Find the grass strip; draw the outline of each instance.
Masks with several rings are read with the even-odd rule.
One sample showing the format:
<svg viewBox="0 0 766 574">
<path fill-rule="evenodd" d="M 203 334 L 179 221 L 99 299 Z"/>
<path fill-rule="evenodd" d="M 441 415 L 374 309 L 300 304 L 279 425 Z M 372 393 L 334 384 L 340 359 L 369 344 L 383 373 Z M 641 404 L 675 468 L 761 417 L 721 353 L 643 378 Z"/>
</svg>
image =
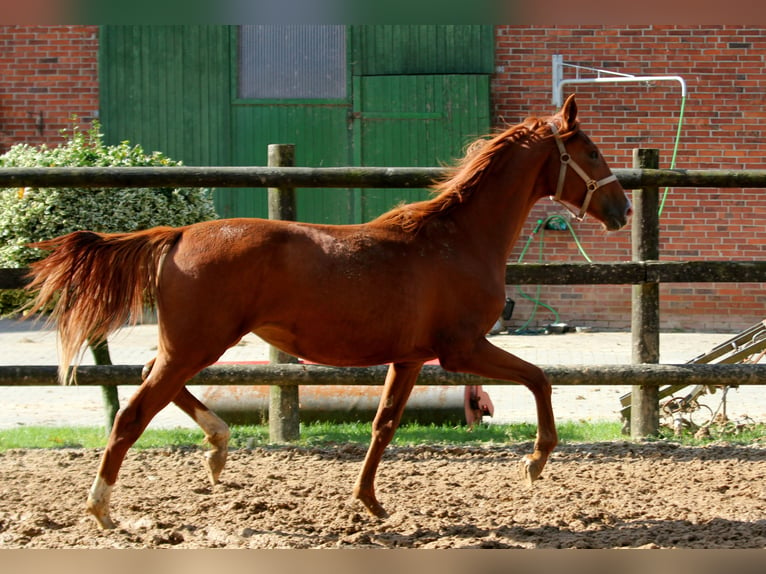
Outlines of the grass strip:
<svg viewBox="0 0 766 574">
<path fill-rule="evenodd" d="M 462 426 L 409 423 L 401 426 L 397 431 L 392 444 L 400 446 L 411 446 L 425 444 L 454 445 L 500 445 L 533 441 L 536 433 L 536 425 L 528 423 L 478 425 L 472 429 Z M 107 440 L 103 429 L 95 427 L 60 427 L 23 426 L 0 431 L 0 452 L 12 449 L 51 448 L 103 448 Z M 301 438 L 293 444 L 306 447 L 345 444 L 367 445 L 370 439 L 371 423 L 310 423 L 301 426 Z M 625 440 L 618 422 L 563 422 L 557 426 L 561 443 L 592 443 Z M 172 429 L 148 429 L 134 446 L 138 449 L 159 448 L 187 448 L 204 446 L 204 435 L 199 429 L 177 427 Z M 663 431 L 656 440 L 671 440 L 689 445 L 706 444 L 722 440 L 731 443 L 763 443 L 766 439 L 766 425 L 754 425 L 731 433 L 711 431 L 711 436 L 705 439 L 696 439 L 689 433 L 676 438 L 670 431 Z M 268 425 L 232 426 L 231 449 L 270 446 Z"/>
</svg>

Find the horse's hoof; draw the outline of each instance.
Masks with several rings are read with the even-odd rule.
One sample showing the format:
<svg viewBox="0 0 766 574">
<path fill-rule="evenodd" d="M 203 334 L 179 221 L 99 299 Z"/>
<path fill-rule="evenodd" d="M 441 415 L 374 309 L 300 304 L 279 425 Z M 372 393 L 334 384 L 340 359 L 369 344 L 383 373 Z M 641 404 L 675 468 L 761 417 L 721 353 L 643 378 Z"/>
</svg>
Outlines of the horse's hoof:
<svg viewBox="0 0 766 574">
<path fill-rule="evenodd" d="M 544 465 L 541 461 L 535 459 L 529 455 L 526 455 L 521 462 L 523 477 L 530 486 L 539 478 L 542 473 Z"/>
<path fill-rule="evenodd" d="M 388 513 L 380 504 L 376 503 L 373 505 L 364 505 L 368 513 L 372 516 L 379 519 L 384 519 L 389 517 Z"/>
<path fill-rule="evenodd" d="M 230 437 L 230 433 L 228 428 L 221 420 L 220 423 L 223 427 L 212 433 L 206 437 L 206 441 L 211 445 L 212 449 L 205 454 L 208 477 L 213 485 L 218 484 L 220 475 L 225 465 L 228 454 L 228 442 Z M 218 420 L 216 416 L 214 420 Z"/>
<path fill-rule="evenodd" d="M 355 495 L 355 498 L 362 503 L 366 510 L 371 516 L 382 519 L 387 518 L 389 515 L 379 502 L 374 497 L 366 497 Z"/>
<path fill-rule="evenodd" d="M 99 477 L 97 477 L 89 493 L 86 504 L 86 511 L 94 517 L 100 528 L 105 529 L 113 529 L 117 526 L 110 517 L 109 510 L 109 504 L 113 487 L 108 485 Z"/>
<path fill-rule="evenodd" d="M 208 477 L 213 486 L 218 484 L 220 475 L 225 465 L 227 457 L 227 450 L 222 450 L 220 451 L 214 451 L 206 453 L 206 464 Z"/>
<path fill-rule="evenodd" d="M 116 528 L 116 524 L 110 517 L 108 510 L 98 508 L 89 500 L 86 506 L 87 512 L 92 515 L 101 529 L 106 530 L 110 530 Z"/>
<path fill-rule="evenodd" d="M 116 528 L 116 524 L 108 515 L 99 517 L 94 515 L 95 518 L 100 528 L 104 530 L 111 530 Z"/>
</svg>

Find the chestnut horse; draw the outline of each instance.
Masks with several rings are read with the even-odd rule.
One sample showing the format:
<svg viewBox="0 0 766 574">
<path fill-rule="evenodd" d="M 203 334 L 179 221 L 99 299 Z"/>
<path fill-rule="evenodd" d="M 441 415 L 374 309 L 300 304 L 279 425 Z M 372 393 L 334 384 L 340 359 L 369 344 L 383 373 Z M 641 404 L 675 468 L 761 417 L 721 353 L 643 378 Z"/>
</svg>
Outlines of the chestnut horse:
<svg viewBox="0 0 766 574">
<path fill-rule="evenodd" d="M 400 206 L 365 224 L 335 226 L 255 219 L 214 220 L 179 228 L 161 227 L 132 233 L 108 234 L 80 231 L 35 245 L 52 253 L 32 266 L 31 290 L 38 292 L 30 310 L 39 311 L 55 301 L 51 318 L 58 322 L 61 344 L 60 377 L 64 383 L 85 342 L 104 339 L 127 322 L 135 322 L 148 302 L 158 307 L 159 339 L 156 357 L 145 366 L 142 384 L 117 417 L 86 504 L 102 529 L 114 527 L 109 510 L 110 497 L 127 450 L 161 409 L 173 402 L 200 424 L 212 448 L 207 455 L 207 473 L 216 484 L 226 459 L 229 427 L 189 392 L 184 384 L 250 332 L 288 353 L 316 363 L 338 366 L 390 365 L 373 425 L 371 442 L 353 492 L 372 516 L 387 516 L 375 495 L 374 482 L 379 462 L 396 429 L 410 393 L 424 363 L 437 357 L 444 369 L 524 384 L 536 399 L 538 430 L 533 453 L 525 456 L 523 464 L 528 481 L 537 479 L 557 441 L 549 382 L 539 368 L 490 344 L 485 336 L 501 312 L 505 299 L 505 265 L 528 213 L 537 200 L 547 195 L 566 203 L 579 219 L 589 214 L 611 231 L 625 226 L 632 205 L 594 143 L 580 129 L 573 95 L 556 115 L 528 120 L 474 146 L 446 179 L 435 186 L 433 199 Z"/>
</svg>

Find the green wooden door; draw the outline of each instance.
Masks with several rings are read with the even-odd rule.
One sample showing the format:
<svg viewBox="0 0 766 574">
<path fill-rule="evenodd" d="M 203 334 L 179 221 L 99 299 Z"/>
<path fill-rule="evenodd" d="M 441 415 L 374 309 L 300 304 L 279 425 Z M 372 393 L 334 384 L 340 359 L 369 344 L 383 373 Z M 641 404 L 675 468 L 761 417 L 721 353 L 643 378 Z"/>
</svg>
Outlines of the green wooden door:
<svg viewBox="0 0 766 574">
<path fill-rule="evenodd" d="M 236 57 L 232 57 L 233 75 L 235 79 L 232 106 L 233 163 L 239 165 L 267 165 L 267 149 L 270 144 L 295 144 L 297 166 L 326 167 L 348 166 L 350 161 L 348 120 L 350 109 L 350 95 L 347 57 L 348 43 L 347 26 L 286 25 L 237 26 L 233 30 Z M 296 193 L 298 219 L 318 223 L 349 223 L 351 190 L 298 189 Z M 222 216 L 238 215 L 263 217 L 267 216 L 267 199 L 263 190 L 228 189 L 218 191 L 218 207 Z"/>
<path fill-rule="evenodd" d="M 488 133 L 490 128 L 489 91 L 489 75 L 408 75 L 404 76 L 369 76 L 356 78 L 354 84 L 355 131 L 354 152 L 356 165 L 372 166 L 427 167 L 447 164 L 462 156 L 464 147 L 473 140 Z M 402 201 L 414 201 L 426 198 L 429 193 L 425 190 L 397 189 L 366 189 L 357 192 L 355 206 L 357 219 L 363 221 L 370 220 Z"/>
<path fill-rule="evenodd" d="M 296 148 L 296 165 L 310 167 L 332 167 L 349 165 L 348 107 L 345 103 L 337 105 L 324 105 L 277 103 L 236 103 L 232 108 L 233 164 L 262 166 L 267 164 L 267 149 L 270 144 L 294 144 Z M 299 220 L 321 223 L 349 223 L 351 190 L 319 189 L 296 190 L 297 211 Z M 263 190 L 249 189 L 218 189 L 217 194 L 217 207 L 221 216 L 246 216 L 265 217 L 268 213 L 266 194 Z"/>
<path fill-rule="evenodd" d="M 384 76 L 426 74 L 492 74 L 494 70 L 494 27 L 490 25 L 448 25 L 414 24 L 410 25 L 368 24 L 353 27 L 353 74 L 359 76 Z"/>
</svg>

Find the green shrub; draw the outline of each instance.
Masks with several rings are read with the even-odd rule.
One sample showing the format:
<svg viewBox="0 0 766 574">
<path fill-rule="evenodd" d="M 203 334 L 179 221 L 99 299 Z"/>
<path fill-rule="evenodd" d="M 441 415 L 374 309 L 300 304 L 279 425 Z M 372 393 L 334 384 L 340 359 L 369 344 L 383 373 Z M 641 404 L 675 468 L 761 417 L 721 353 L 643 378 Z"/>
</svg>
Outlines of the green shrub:
<svg viewBox="0 0 766 574">
<path fill-rule="evenodd" d="M 128 232 L 162 225 L 179 226 L 216 218 L 213 201 L 209 190 L 197 188 L 120 188 L 98 189 L 76 188 L 2 188 L 0 192 L 0 267 L 23 267 L 45 255 L 38 250 L 26 247 L 28 243 L 48 239 L 81 229 L 103 232 Z M 15 145 L 0 157 L 0 167 L 157 167 L 182 165 L 159 152 L 147 154 L 140 146 L 124 141 L 117 145 L 105 146 L 97 121 L 88 132 L 75 128 L 63 132 L 64 142 L 58 147 Z M 4 306 L 9 299 L 18 302 L 18 295 L 6 293 L 0 304 Z M 0 307 L 0 314 L 8 311 L 8 307 Z"/>
<path fill-rule="evenodd" d="M 9 316 L 13 315 L 29 301 L 29 296 L 26 291 L 19 289 L 7 290 L 0 290 L 0 317 Z"/>
</svg>

